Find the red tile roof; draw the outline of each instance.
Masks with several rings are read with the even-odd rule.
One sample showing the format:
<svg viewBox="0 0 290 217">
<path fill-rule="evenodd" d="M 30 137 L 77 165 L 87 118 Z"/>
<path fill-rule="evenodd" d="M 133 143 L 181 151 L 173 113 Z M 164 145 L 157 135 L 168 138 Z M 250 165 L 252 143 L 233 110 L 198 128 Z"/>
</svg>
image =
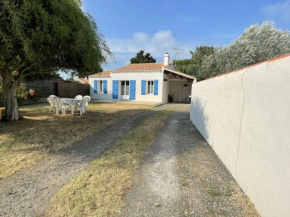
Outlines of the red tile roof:
<svg viewBox="0 0 290 217">
<path fill-rule="evenodd" d="M 164 63 L 140 63 L 136 64 L 130 64 L 126 66 L 122 67 L 112 71 L 113 73 L 122 72 L 138 72 L 143 71 L 141 72 L 152 71 L 161 71 L 163 66 L 164 67 L 167 68 L 167 66 L 164 66 Z"/>
<path fill-rule="evenodd" d="M 89 84 L 89 80 L 84 78 L 78 78 L 85 83 Z"/>
<path fill-rule="evenodd" d="M 233 73 L 246 69 L 251 68 L 264 63 L 271 62 L 281 59 L 288 57 L 290 57 L 290 53 L 288 54 L 287 54 L 273 58 L 265 61 L 254 64 L 249 66 L 234 70 L 235 71 L 232 71 L 221 74 L 215 76 L 201 81 L 200 82 L 206 81 L 210 79 L 211 79 L 225 75 L 232 73 Z"/>
<path fill-rule="evenodd" d="M 92 78 L 110 78 L 111 76 L 111 70 L 107 70 L 105 71 L 93 74 L 88 77 Z"/>
</svg>

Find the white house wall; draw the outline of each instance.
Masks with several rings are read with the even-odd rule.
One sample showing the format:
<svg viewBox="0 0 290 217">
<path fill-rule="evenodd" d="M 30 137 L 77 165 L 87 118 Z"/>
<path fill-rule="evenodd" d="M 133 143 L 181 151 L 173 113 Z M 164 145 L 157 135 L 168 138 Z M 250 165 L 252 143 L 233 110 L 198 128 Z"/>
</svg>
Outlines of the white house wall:
<svg viewBox="0 0 290 217">
<path fill-rule="evenodd" d="M 271 61 L 236 72 L 196 83 L 192 85 L 192 100 L 190 117 L 193 123 L 215 151 L 219 157 L 224 163 L 242 188 L 254 204 L 260 214 L 265 217 L 271 217 L 275 216 L 284 217 L 288 217 L 290 212 L 290 88 L 289 84 L 290 78 L 290 57 L 286 57 L 273 61 Z"/>
<path fill-rule="evenodd" d="M 90 95 L 92 99 L 104 100 L 108 101 L 112 100 L 112 79 L 110 78 L 89 78 L 90 90 Z M 99 93 L 94 93 L 94 82 L 95 80 L 99 81 L 102 80 L 102 81 L 107 80 L 107 91 L 109 91 L 105 94 L 106 93 L 100 93 L 99 90 L 100 86 L 98 81 L 98 92 Z"/>
<path fill-rule="evenodd" d="M 159 102 L 161 103 L 163 99 L 163 74 L 160 70 L 160 72 L 148 72 L 120 73 L 121 72 L 115 73 L 111 73 L 111 78 L 89 78 L 90 88 L 90 94 L 92 99 L 105 100 L 120 100 L 120 81 L 118 91 L 119 91 L 118 98 L 119 99 L 112 99 L 112 81 L 115 80 L 121 81 L 124 80 L 135 80 L 136 82 L 136 96 L 135 100 L 137 101 L 152 102 Z M 151 80 L 153 80 L 151 81 L 158 80 L 158 95 L 151 94 L 141 95 L 141 83 L 142 79 L 147 81 Z M 94 93 L 94 80 L 107 80 L 107 88 L 108 92 L 107 94 L 101 93 Z M 98 89 L 99 87 L 99 82 L 98 84 Z M 146 85 L 146 89 L 147 91 L 147 87 Z"/>
<path fill-rule="evenodd" d="M 166 80 L 164 81 L 163 82 L 163 90 L 162 103 L 167 103 L 168 101 L 168 96 L 170 92 L 169 93 L 170 87 L 170 81 L 168 81 L 169 77 L 167 74 L 164 74 L 163 80 Z"/>
</svg>

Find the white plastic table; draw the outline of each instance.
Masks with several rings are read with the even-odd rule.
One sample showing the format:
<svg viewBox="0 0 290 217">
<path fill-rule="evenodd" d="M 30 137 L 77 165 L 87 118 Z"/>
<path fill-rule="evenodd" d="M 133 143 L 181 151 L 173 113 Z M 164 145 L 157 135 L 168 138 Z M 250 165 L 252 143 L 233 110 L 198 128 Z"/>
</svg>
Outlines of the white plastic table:
<svg viewBox="0 0 290 217">
<path fill-rule="evenodd" d="M 65 104 L 69 105 L 70 108 L 72 112 L 72 115 L 75 109 L 75 102 L 81 103 L 80 104 L 80 105 L 82 104 L 82 100 L 80 100 L 72 98 L 61 98 L 61 99 Z M 85 114 L 85 107 L 83 112 L 82 107 L 83 106 L 80 106 L 80 114 L 81 116 L 84 112 Z"/>
</svg>

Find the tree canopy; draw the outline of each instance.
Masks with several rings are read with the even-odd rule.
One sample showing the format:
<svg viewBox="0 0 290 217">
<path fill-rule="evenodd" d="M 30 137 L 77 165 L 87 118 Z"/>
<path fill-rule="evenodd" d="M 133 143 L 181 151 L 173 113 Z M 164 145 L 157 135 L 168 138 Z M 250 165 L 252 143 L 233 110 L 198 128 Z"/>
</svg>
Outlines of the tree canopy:
<svg viewBox="0 0 290 217">
<path fill-rule="evenodd" d="M 157 60 L 153 58 L 150 53 L 147 53 L 145 54 L 144 50 L 140 50 L 133 59 L 132 57 L 131 59 L 131 63 L 155 63 L 156 61 Z"/>
<path fill-rule="evenodd" d="M 191 52 L 192 58 L 190 59 L 174 61 L 175 69 L 194 76 L 199 80 L 207 79 L 216 75 L 231 71 L 248 66 L 288 53 L 290 53 L 290 35 L 289 31 L 283 31 L 275 27 L 274 22 L 267 21 L 260 25 L 252 25 L 244 31 L 244 33 L 236 40 L 231 44 L 225 47 L 217 47 L 201 46 L 196 48 L 195 52 Z"/>
<path fill-rule="evenodd" d="M 215 48 L 215 52 L 204 60 L 202 66 L 201 72 L 203 79 L 208 78 L 220 74 L 231 71 L 248 66 L 277 57 L 290 52 L 290 35 L 289 31 L 283 31 L 279 29 L 275 28 L 274 22 L 267 21 L 260 25 L 252 25 L 244 31 L 240 38 L 236 40 L 231 44 L 223 48 Z"/>
<path fill-rule="evenodd" d="M 99 30 L 95 22 L 89 14 L 82 11 L 80 0 L 51 0 L 47 1 L 39 0 L 28 1 L 18 0 L 0 0 L 0 74 L 3 79 L 3 86 L 6 97 L 6 105 L 5 114 L 3 118 L 13 120 L 18 119 L 18 115 L 14 112 L 16 118 L 12 118 L 10 113 L 14 108 L 13 97 L 17 83 L 22 78 L 29 75 L 54 72 L 60 70 L 65 71 L 76 72 L 82 76 L 90 74 L 94 72 L 101 71 L 101 64 L 105 63 L 111 54 L 102 35 Z"/>
<path fill-rule="evenodd" d="M 194 52 L 191 51 L 192 58 L 191 59 L 179 60 L 174 61 L 174 65 L 176 70 L 183 72 L 187 74 L 195 76 L 199 81 L 201 78 L 201 76 L 200 76 L 202 64 L 205 58 L 211 55 L 214 51 L 214 47 L 210 46 L 201 46 L 196 48 Z"/>
</svg>

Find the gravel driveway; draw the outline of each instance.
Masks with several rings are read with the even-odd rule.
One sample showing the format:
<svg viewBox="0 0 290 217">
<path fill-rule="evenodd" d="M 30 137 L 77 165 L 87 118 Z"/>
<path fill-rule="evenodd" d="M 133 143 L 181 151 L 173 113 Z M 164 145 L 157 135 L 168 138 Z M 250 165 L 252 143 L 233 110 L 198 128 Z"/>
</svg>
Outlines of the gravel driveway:
<svg viewBox="0 0 290 217">
<path fill-rule="evenodd" d="M 69 148 L 61 150 L 57 155 L 53 155 L 34 166 L 26 170 L 20 172 L 10 177 L 0 180 L 0 216 L 36 216 L 40 214 L 45 206 L 50 200 L 54 193 L 60 189 L 64 185 L 70 181 L 70 179 L 86 168 L 90 162 L 100 156 L 119 139 L 124 135 L 130 131 L 141 122 L 155 113 L 155 111 L 150 111 L 131 117 L 127 120 L 104 130 L 103 131 L 81 141 L 75 143 Z"/>
<path fill-rule="evenodd" d="M 189 105 L 175 104 L 168 104 L 157 108 L 159 110 L 166 108 L 178 110 L 167 121 L 164 128 L 154 141 L 153 145 L 149 148 L 145 157 L 140 164 L 138 170 L 135 175 L 135 184 L 127 193 L 125 198 L 128 205 L 123 211 L 123 216 L 179 216 L 227 216 L 231 217 L 260 216 L 248 198 L 242 191 L 234 179 L 226 168 L 189 120 Z"/>
</svg>

